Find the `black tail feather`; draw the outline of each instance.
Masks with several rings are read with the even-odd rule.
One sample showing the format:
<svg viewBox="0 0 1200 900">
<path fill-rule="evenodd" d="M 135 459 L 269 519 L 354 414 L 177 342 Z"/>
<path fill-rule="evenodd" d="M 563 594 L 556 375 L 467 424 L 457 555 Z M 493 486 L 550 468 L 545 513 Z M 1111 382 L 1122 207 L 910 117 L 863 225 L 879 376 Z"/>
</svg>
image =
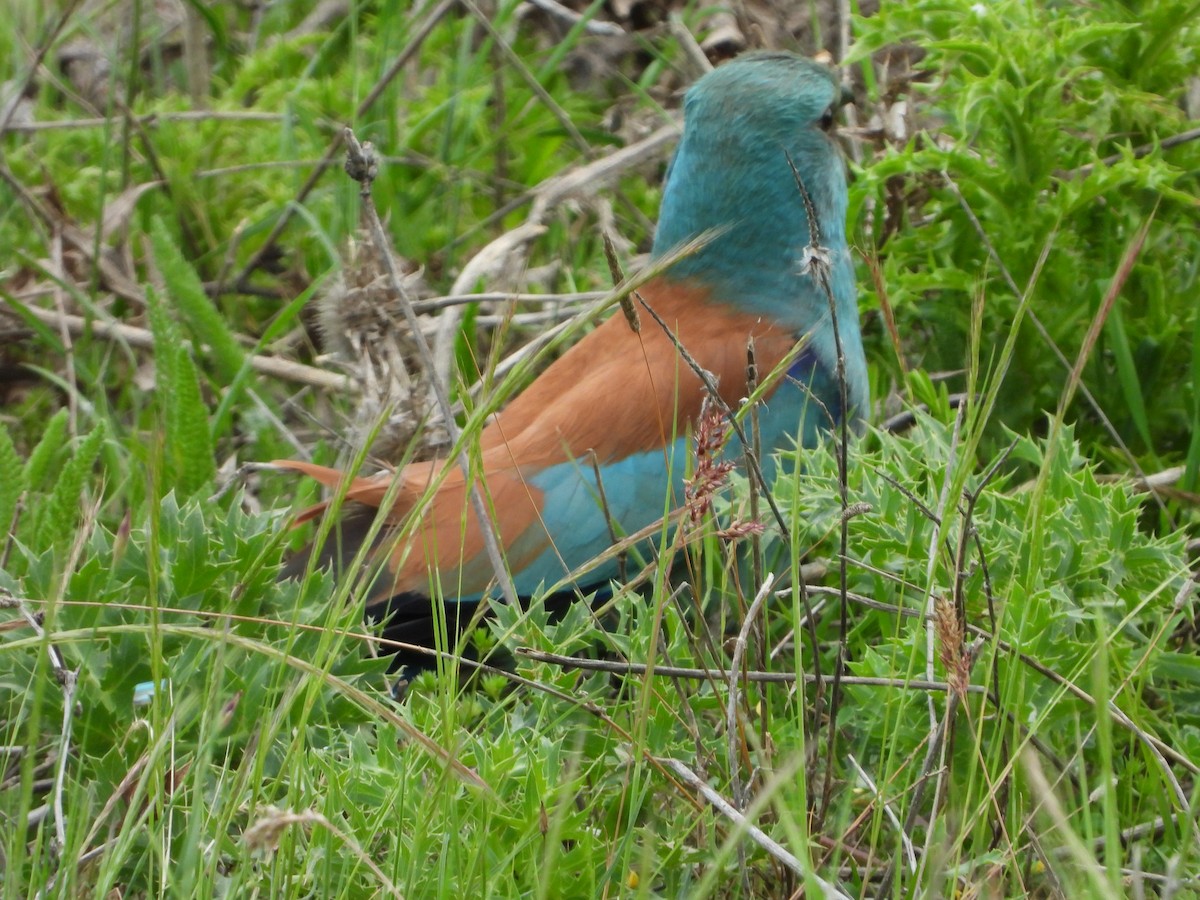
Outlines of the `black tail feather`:
<svg viewBox="0 0 1200 900">
<path fill-rule="evenodd" d="M 383 640 L 430 648 L 461 648 L 460 641 L 476 617 L 480 601 L 433 600 L 424 594 L 406 592 L 368 606 L 367 622 L 381 626 Z M 366 539 L 377 512 L 374 508 L 350 503 L 322 546 L 316 552 L 315 569 L 331 568 L 339 578 L 346 571 Z M 397 650 L 389 668 L 393 671 L 404 669 L 410 673 L 435 668 L 436 656 L 409 650 Z M 288 560 L 280 571 L 279 580 L 302 577 L 308 569 L 315 548 L 311 544 Z M 572 589 L 557 592 L 542 601 L 553 617 L 560 617 L 572 603 L 579 601 L 580 592 Z M 601 588 L 596 600 L 606 600 L 612 593 L 600 585 L 579 589 L 585 593 Z M 385 528 L 375 539 L 372 554 L 387 538 Z M 445 640 L 439 640 L 443 622 L 445 629 Z M 381 650 L 385 654 L 392 652 L 386 643 Z M 528 606 L 528 598 L 521 598 L 522 606 Z M 435 611 L 434 602 L 440 603 L 441 609 Z"/>
</svg>

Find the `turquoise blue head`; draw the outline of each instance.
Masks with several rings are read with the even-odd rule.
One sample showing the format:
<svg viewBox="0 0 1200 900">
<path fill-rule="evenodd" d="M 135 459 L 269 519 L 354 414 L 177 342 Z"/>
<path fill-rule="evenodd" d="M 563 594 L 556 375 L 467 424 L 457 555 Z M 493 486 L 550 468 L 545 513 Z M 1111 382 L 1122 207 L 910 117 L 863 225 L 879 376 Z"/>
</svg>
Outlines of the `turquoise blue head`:
<svg viewBox="0 0 1200 900">
<path fill-rule="evenodd" d="M 810 336 L 813 348 L 823 363 L 832 364 L 836 354 L 828 299 L 804 263 L 811 242 L 807 209 L 788 160 L 794 165 L 812 202 L 819 227 L 820 243 L 832 259 L 831 284 L 847 366 L 851 405 L 862 412 L 866 402 L 866 368 L 861 345 L 853 273 L 846 240 L 847 192 L 844 161 L 830 132 L 844 93 L 833 69 L 790 53 L 745 54 L 705 75 L 690 88 L 685 98 L 683 135 L 669 169 L 652 254 L 658 256 L 712 229 L 723 229 L 704 248 L 673 266 L 667 277 L 702 282 L 722 302 L 731 303 Z"/>
</svg>

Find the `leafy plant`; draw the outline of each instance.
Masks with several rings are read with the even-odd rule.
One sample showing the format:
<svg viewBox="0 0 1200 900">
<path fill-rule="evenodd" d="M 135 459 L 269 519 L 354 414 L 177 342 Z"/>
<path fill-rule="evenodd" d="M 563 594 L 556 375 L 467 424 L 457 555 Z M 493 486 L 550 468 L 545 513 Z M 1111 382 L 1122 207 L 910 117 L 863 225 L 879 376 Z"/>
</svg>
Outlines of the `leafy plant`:
<svg viewBox="0 0 1200 900">
<path fill-rule="evenodd" d="M 385 156 L 374 195 L 422 290 L 445 294 L 486 243 L 525 222 L 539 186 L 663 124 L 689 69 L 676 36 L 623 21 L 633 39 L 589 34 L 612 6 L 595 3 L 562 30 L 510 0 L 481 17 L 464 5 L 360 6 L 329 28 L 310 28 L 305 5 L 188 7 L 186 47 L 144 15 L 122 23 L 73 10 L 41 28 L 41 9 L 19 3 L 0 39 L 0 83 L 31 86 L 17 107 L 0 88 L 0 336 L 0 608 L 0 846 L 6 866 L 0 896 L 144 894 L 326 896 L 773 896 L 835 889 L 847 895 L 1118 896 L 1194 889 L 1200 702 L 1191 560 L 1200 470 L 1197 154 L 1185 101 L 1199 46 L 1196 4 L 906 2 L 854 20 L 849 57 L 866 126 L 850 200 L 878 421 L 903 407 L 911 424 L 873 430 L 850 446 L 844 481 L 832 446 L 798 454 L 774 488 L 785 531 L 756 498 L 763 535 L 723 527 L 753 518 L 750 487 L 739 479 L 696 524 L 675 571 L 652 565 L 641 585 L 554 616 L 502 607 L 471 647 L 491 670 L 453 659 L 413 682 L 400 705 L 347 583 L 275 580 L 284 545 L 295 483 L 266 473 L 228 483 L 238 465 L 311 451 L 320 460 L 342 451 L 339 431 L 362 412 L 305 311 L 358 229 L 358 190 L 323 162 L 347 122 Z M 546 291 L 610 285 L 600 225 L 642 250 L 650 237 L 664 155 L 547 211 L 525 257 Z M 568 315 L 549 299 L 527 307 L 472 302 L 446 341 L 468 430 L 531 377 L 529 341 Z M 108 69 L 94 96 L 64 70 L 61 42 L 90 35 Z M 608 74 L 600 90 L 571 83 L 581 64 Z M 714 20 L 697 8 L 679 20 L 703 38 Z"/>
</svg>

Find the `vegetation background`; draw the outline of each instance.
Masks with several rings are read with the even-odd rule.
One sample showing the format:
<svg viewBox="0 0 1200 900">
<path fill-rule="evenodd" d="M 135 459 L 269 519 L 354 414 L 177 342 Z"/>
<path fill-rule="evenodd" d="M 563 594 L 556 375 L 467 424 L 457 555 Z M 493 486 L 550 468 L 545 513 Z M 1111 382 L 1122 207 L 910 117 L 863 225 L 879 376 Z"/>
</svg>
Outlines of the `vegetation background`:
<svg viewBox="0 0 1200 900">
<path fill-rule="evenodd" d="M 783 897 L 788 896 L 1200 896 L 1200 692 L 1194 566 L 1200 481 L 1200 201 L 1200 6 L 1187 0 L 1038 3 L 925 0 L 865 7 L 755 0 L 712 6 L 663 0 L 224 3 L 6 2 L 0 46 L 0 508 L 0 835 L 1 896 Z M 710 63 L 759 46 L 833 53 L 856 94 L 843 131 L 877 427 L 846 450 L 811 451 L 775 491 L 787 527 L 735 539 L 709 522 L 663 550 L 639 591 L 621 589 L 596 617 L 581 603 L 560 623 L 506 609 L 473 640 L 500 667 L 472 677 L 447 657 L 397 704 L 346 583 L 275 583 L 279 558 L 307 536 L 285 526 L 316 488 L 247 465 L 287 456 L 353 464 L 438 451 L 444 430 L 428 414 L 427 381 L 362 221 L 358 188 L 340 170 L 343 125 L 384 156 L 372 194 L 464 421 L 476 422 L 588 325 L 586 309 L 613 286 L 603 237 L 629 272 L 648 248 L 681 92 Z M 719 501 L 726 521 L 751 514 L 749 489 L 736 479 Z"/>
</svg>

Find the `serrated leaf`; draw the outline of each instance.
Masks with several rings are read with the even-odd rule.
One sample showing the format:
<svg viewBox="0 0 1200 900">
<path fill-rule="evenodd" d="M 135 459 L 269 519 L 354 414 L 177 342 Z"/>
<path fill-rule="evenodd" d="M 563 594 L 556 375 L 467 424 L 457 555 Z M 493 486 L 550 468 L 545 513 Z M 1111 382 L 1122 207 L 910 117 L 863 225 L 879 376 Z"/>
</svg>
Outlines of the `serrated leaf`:
<svg viewBox="0 0 1200 900">
<path fill-rule="evenodd" d="M 167 453 L 171 468 L 172 485 L 184 496 L 188 496 L 210 481 L 215 474 L 212 443 L 208 420 L 209 412 L 203 401 L 197 370 L 187 350 L 179 349 L 175 365 L 175 381 L 171 393 L 175 402 L 168 410 Z"/>
<path fill-rule="evenodd" d="M 69 536 L 75 528 L 80 516 L 80 498 L 87 478 L 97 458 L 106 435 L 104 420 L 99 420 L 93 431 L 86 436 L 70 459 L 60 471 L 48 501 L 44 506 L 38 526 L 37 538 L 39 546 L 50 546 Z"/>
<path fill-rule="evenodd" d="M 62 449 L 67 430 L 68 412 L 67 408 L 61 408 L 47 423 L 42 438 L 34 449 L 25 465 L 24 480 L 26 486 L 34 490 L 39 489 L 52 463 Z"/>
<path fill-rule="evenodd" d="M 8 529 L 12 521 L 18 501 L 27 484 L 26 474 L 20 458 L 6 429 L 0 428 L 0 528 Z"/>
<path fill-rule="evenodd" d="M 198 344 L 206 347 L 221 377 L 231 382 L 242 368 L 244 354 L 219 312 L 204 291 L 202 283 L 194 269 L 183 257 L 161 220 L 155 219 L 152 224 L 151 239 L 155 260 L 162 275 L 171 300 L 184 316 Z"/>
<path fill-rule="evenodd" d="M 154 339 L 156 394 L 156 400 L 160 408 L 165 413 L 174 407 L 174 398 L 172 394 L 176 380 L 175 362 L 183 344 L 176 324 L 170 316 L 156 290 L 148 285 L 146 290 L 148 322 Z"/>
</svg>

